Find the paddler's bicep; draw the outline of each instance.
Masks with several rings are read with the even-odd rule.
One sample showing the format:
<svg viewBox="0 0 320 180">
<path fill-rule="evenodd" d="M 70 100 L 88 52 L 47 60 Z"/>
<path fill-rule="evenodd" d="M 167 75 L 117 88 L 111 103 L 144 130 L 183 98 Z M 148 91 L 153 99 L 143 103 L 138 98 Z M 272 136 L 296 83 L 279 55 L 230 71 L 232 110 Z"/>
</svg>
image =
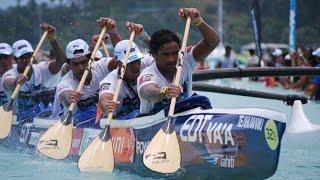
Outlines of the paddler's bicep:
<svg viewBox="0 0 320 180">
<path fill-rule="evenodd" d="M 3 87 L 5 91 L 13 91 L 16 85 L 16 79 L 12 78 L 7 78 L 3 80 Z"/>
</svg>

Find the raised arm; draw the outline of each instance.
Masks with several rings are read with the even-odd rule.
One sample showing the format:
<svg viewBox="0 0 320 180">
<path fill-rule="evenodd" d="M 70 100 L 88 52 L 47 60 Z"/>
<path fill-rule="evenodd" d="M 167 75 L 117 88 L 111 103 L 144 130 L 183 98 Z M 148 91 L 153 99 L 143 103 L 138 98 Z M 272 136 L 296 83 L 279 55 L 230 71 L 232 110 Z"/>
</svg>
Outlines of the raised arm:
<svg viewBox="0 0 320 180">
<path fill-rule="evenodd" d="M 60 46 L 57 40 L 56 31 L 55 27 L 51 26 L 50 24 L 44 23 L 40 25 L 42 30 L 44 31 L 48 31 L 48 37 L 50 41 L 53 51 L 53 53 L 55 60 L 50 62 L 49 67 L 51 74 L 57 74 L 60 70 L 62 66 L 65 62 L 66 61 L 66 57 L 63 50 Z"/>
<path fill-rule="evenodd" d="M 135 31 L 136 37 L 139 40 L 145 43 L 148 47 L 150 46 L 150 42 L 151 38 L 146 32 L 144 29 L 143 25 L 141 24 L 137 24 L 133 22 L 126 22 L 126 25 L 129 31 Z"/>
<path fill-rule="evenodd" d="M 91 41 L 89 47 L 90 45 L 90 49 L 92 52 L 95 46 L 97 41 L 98 41 L 99 35 L 94 35 L 93 37 L 92 35 Z M 109 35 L 108 34 L 104 34 L 103 37 L 102 41 L 106 42 L 109 37 Z"/>
<path fill-rule="evenodd" d="M 102 17 L 97 20 L 98 25 L 102 28 L 105 26 L 106 26 L 106 32 L 109 34 L 110 38 L 111 41 L 114 47 L 115 47 L 116 44 L 120 41 L 121 41 L 121 37 L 117 30 L 117 25 L 115 21 L 113 19 L 109 18 Z"/>
<path fill-rule="evenodd" d="M 191 19 L 191 23 L 199 30 L 201 34 L 203 39 L 196 44 L 193 50 L 193 55 L 196 61 L 203 61 L 214 49 L 218 44 L 220 40 L 215 30 L 204 21 L 200 14 L 199 10 L 195 8 L 181 8 L 178 13 L 181 18 L 181 19 L 186 20 L 190 15 Z"/>
</svg>

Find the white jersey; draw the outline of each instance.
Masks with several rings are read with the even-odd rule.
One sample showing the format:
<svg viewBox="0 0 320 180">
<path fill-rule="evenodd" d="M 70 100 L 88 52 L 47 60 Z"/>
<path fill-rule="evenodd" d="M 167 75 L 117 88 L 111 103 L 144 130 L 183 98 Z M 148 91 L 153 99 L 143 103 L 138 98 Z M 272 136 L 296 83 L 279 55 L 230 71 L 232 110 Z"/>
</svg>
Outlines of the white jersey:
<svg viewBox="0 0 320 180">
<path fill-rule="evenodd" d="M 118 69 L 115 69 L 106 76 L 100 83 L 100 91 L 99 96 L 103 95 L 101 94 L 109 93 L 114 94 L 116 86 L 117 81 L 119 76 L 118 75 Z M 134 86 L 130 85 L 123 81 L 118 98 L 118 100 L 120 103 L 119 107 L 122 107 L 123 103 L 123 100 L 127 98 L 131 99 L 138 98 L 136 85 Z M 141 67 L 140 69 L 142 70 L 149 66 L 154 62 L 154 58 L 150 55 L 148 54 L 142 59 L 141 60 Z M 121 108 L 118 108 L 117 113 L 117 114 L 120 112 Z"/>
<path fill-rule="evenodd" d="M 150 66 L 152 63 L 153 65 L 154 59 L 151 54 L 148 54 L 144 56 L 145 57 L 141 59 L 141 69 L 140 67 L 141 70 L 145 69 L 145 68 Z"/>
<path fill-rule="evenodd" d="M 7 97 L 5 94 L 2 81 L 2 76 L 0 76 L 0 106 L 5 102 L 6 102 L 8 98 Z M 13 67 L 16 67 L 16 64 L 13 64 Z"/>
<path fill-rule="evenodd" d="M 112 58 L 104 58 L 100 60 L 93 62 L 91 67 L 92 77 L 92 78 L 89 85 L 84 85 L 81 91 L 83 94 L 80 98 L 80 100 L 85 100 L 92 97 L 96 95 L 98 95 L 99 89 L 99 84 L 102 79 L 109 74 L 108 64 Z M 60 82 L 58 83 L 54 102 L 52 116 L 54 117 L 58 115 L 59 113 L 60 106 L 60 102 L 59 97 L 61 93 L 67 90 L 76 90 L 80 82 L 76 79 L 72 70 L 70 70 L 67 74 L 63 76 Z"/>
<path fill-rule="evenodd" d="M 156 84 L 160 87 L 167 86 L 172 83 L 170 80 L 170 82 L 166 80 L 166 79 L 157 68 L 156 63 L 153 63 L 152 65 L 143 70 L 137 80 L 137 87 L 138 93 L 140 100 L 140 113 L 145 114 L 149 113 L 153 108 L 154 107 L 154 103 L 148 100 L 141 97 L 140 90 L 142 87 L 148 84 Z M 193 48 L 190 52 L 186 53 L 185 58 L 183 65 L 183 71 L 180 85 L 186 86 L 185 87 L 184 91 L 188 97 L 191 96 L 192 92 L 192 71 L 195 66 L 196 66 L 196 62 L 193 56 Z"/>
<path fill-rule="evenodd" d="M 39 62 L 41 63 L 32 65 L 33 72 L 29 80 L 24 83 L 21 87 L 20 91 L 23 92 L 31 92 L 35 91 L 40 90 L 45 87 L 45 86 L 50 78 L 53 76 L 50 71 L 49 68 L 49 63 L 51 62 Z M 13 68 L 4 73 L 2 77 L 2 84 L 3 86 L 3 82 L 7 79 L 16 79 L 19 75 L 19 73 L 17 69 L 17 66 L 13 66 Z M 13 92 L 4 91 L 9 98 Z"/>
</svg>

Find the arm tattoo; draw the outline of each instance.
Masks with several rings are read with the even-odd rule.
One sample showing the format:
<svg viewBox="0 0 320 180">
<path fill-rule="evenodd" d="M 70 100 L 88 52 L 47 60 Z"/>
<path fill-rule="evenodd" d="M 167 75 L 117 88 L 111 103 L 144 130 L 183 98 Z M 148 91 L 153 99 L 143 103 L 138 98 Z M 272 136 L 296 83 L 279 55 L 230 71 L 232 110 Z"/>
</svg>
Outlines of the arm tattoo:
<svg viewBox="0 0 320 180">
<path fill-rule="evenodd" d="M 142 97 L 150 101 L 155 103 L 160 102 L 166 97 L 164 96 L 160 93 L 160 87 L 156 84 L 148 84 L 144 86 L 140 89 L 140 93 Z"/>
</svg>

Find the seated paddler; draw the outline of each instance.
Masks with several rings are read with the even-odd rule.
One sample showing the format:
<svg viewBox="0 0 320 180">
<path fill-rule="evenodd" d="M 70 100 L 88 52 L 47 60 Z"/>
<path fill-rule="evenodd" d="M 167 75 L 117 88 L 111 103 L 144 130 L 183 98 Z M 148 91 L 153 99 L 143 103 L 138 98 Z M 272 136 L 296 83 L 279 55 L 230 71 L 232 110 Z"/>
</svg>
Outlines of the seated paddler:
<svg viewBox="0 0 320 180">
<path fill-rule="evenodd" d="M 117 81 L 119 77 L 119 71 L 120 67 L 114 70 L 105 77 L 100 83 L 99 106 L 104 114 L 108 114 L 108 112 L 114 112 L 115 110 L 114 116 L 118 119 L 130 119 L 136 117 L 139 113 L 140 101 L 137 92 L 136 80 L 140 73 L 142 69 L 149 66 L 154 62 L 152 57 L 147 55 L 147 56 L 142 55 L 137 45 L 133 41 L 127 63 L 127 65 L 117 102 L 112 101 L 115 90 Z M 128 48 L 129 40 L 123 40 L 116 44 L 114 51 L 115 58 L 123 63 L 127 49 Z M 145 36 L 145 32 L 141 24 L 137 24 L 133 22 L 127 22 L 127 27 L 128 29 L 136 32 L 137 39 L 143 41 L 140 36 Z"/>
<path fill-rule="evenodd" d="M 49 105 L 53 100 L 55 90 L 46 88 L 49 81 L 53 76 L 59 72 L 61 67 L 65 60 L 57 55 L 60 53 L 60 48 L 56 40 L 56 31 L 54 27 L 48 24 L 44 23 L 41 27 L 43 31 L 48 31 L 48 37 L 52 46 L 55 55 L 55 59 L 51 61 L 40 61 L 40 63 L 31 65 L 31 70 L 27 76 L 23 76 L 23 73 L 26 67 L 30 64 L 30 60 L 32 56 L 34 51 L 32 45 L 28 41 L 23 39 L 15 42 L 12 46 L 14 58 L 18 66 L 13 66 L 13 68 L 4 73 L 2 77 L 2 83 L 7 97 L 10 98 L 17 84 L 21 84 L 22 85 L 19 93 L 14 102 L 13 107 L 13 113 L 17 115 L 17 121 L 20 122 L 30 121 Z"/>
<path fill-rule="evenodd" d="M 180 84 L 182 86 L 177 86 L 172 83 L 176 73 L 176 67 L 178 59 L 178 55 L 181 48 L 181 42 L 178 36 L 174 33 L 168 30 L 160 30 L 154 33 L 151 37 L 149 49 L 155 61 L 152 65 L 143 70 L 137 80 L 137 87 L 140 100 L 140 113 L 145 114 L 156 113 L 169 104 L 170 98 L 177 97 L 178 101 L 190 97 L 192 94 L 192 69 L 196 66 L 196 62 L 205 59 L 217 45 L 219 42 L 219 38 L 215 30 L 206 23 L 201 16 L 199 11 L 194 8 L 183 8 L 185 9 L 180 9 L 178 13 L 181 19 L 185 21 L 187 17 L 191 17 L 191 22 L 198 30 L 203 38 L 188 52 L 185 52 L 184 57 L 182 78 Z"/>
<path fill-rule="evenodd" d="M 59 104 L 61 103 L 64 107 L 64 111 L 66 112 L 71 103 L 76 103 L 76 107 L 73 113 L 73 125 L 76 127 L 85 127 L 100 128 L 96 123 L 95 125 L 96 105 L 98 103 L 99 95 L 99 82 L 113 70 L 118 66 L 118 62 L 116 59 L 109 57 L 103 58 L 98 61 L 94 61 L 91 66 L 91 69 L 89 69 L 89 73 L 85 81 L 84 86 L 80 92 L 77 92 L 76 90 L 83 75 L 84 71 L 88 68 L 88 64 L 91 54 L 89 46 L 84 40 L 80 39 L 76 39 L 68 43 L 66 47 L 66 53 L 67 61 L 70 70 L 63 76 L 61 80 L 58 84 L 55 99 L 55 104 Z M 107 28 L 107 32 L 111 31 L 115 28 L 114 21 L 103 21 L 106 22 L 102 25 Z M 53 110 L 54 112 L 58 112 L 57 108 L 60 106 L 55 106 Z"/>
<path fill-rule="evenodd" d="M 8 101 L 8 99 L 5 94 L 4 91 L 2 83 L 2 76 L 4 73 L 12 68 L 13 55 L 12 54 L 12 49 L 10 45 L 6 43 L 0 43 L 0 107 Z"/>
</svg>

